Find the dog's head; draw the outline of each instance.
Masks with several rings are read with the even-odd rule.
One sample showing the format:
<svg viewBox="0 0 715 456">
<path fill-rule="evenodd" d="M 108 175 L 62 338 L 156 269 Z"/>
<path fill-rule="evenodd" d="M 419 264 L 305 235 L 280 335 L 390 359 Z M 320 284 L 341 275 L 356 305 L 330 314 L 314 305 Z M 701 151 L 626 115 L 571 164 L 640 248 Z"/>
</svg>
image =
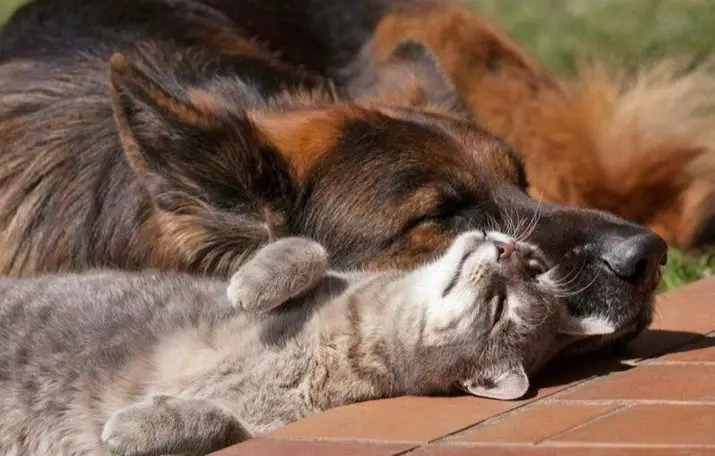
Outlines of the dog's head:
<svg viewBox="0 0 715 456">
<path fill-rule="evenodd" d="M 369 70 L 347 93 L 352 100 L 335 102 L 332 93 L 313 94 L 309 103 L 299 106 L 283 104 L 263 105 L 254 90 L 235 79 L 221 79 L 198 86 L 161 82 L 118 55 L 112 61 L 113 96 L 118 128 L 128 163 L 154 201 L 167 252 L 200 270 L 229 275 L 245 256 L 247 232 L 258 241 L 268 240 L 269 234 L 299 234 L 314 238 L 331 251 L 333 265 L 340 268 L 380 268 L 417 266 L 445 250 L 459 233 L 474 229 L 498 229 L 532 245 L 550 276 L 563 290 L 562 299 L 574 317 L 589 323 L 590 334 L 610 338 L 639 331 L 651 320 L 651 299 L 659 277 L 659 267 L 665 256 L 665 243 L 651 231 L 602 212 L 543 204 L 529 197 L 523 168 L 514 150 L 479 127 L 466 113 L 455 91 L 430 53 L 415 41 L 398 45 L 388 61 Z"/>
</svg>

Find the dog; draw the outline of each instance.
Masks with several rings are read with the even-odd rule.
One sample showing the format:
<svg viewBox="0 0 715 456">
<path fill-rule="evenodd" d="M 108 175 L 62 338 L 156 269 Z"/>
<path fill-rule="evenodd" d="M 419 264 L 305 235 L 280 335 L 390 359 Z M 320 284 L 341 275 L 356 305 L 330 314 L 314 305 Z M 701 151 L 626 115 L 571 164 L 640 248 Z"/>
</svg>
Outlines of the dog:
<svg viewBox="0 0 715 456">
<path fill-rule="evenodd" d="M 238 29 L 234 18 L 208 1 L 128 0 L 120 4 L 101 0 L 36 0 L 20 9 L 0 33 L 0 272 L 13 275 L 107 267 L 126 269 L 156 268 L 224 277 L 259 247 L 276 238 L 291 235 L 310 237 L 331 251 L 330 266 L 340 269 L 410 268 L 442 253 L 458 234 L 472 229 L 498 229 L 533 247 L 531 266 L 562 287 L 561 303 L 590 329 L 591 337 L 575 344 L 564 354 L 585 352 L 634 336 L 651 322 L 653 296 L 668 249 L 663 239 L 646 228 L 602 211 L 555 205 L 531 198 L 521 158 L 509 145 L 479 126 L 438 58 L 422 43 L 410 39 L 396 44 L 383 62 L 354 70 L 349 82 L 337 84 L 317 70 L 307 57 L 302 67 L 258 43 L 266 39 Z M 245 2 L 276 17 L 279 3 Z M 291 26 L 278 23 L 273 32 L 290 34 Z"/>
<path fill-rule="evenodd" d="M 288 60 L 349 86 L 366 66 L 382 63 L 393 46 L 405 39 L 416 39 L 426 44 L 434 53 L 471 112 L 492 133 L 512 144 L 521 153 L 532 197 L 561 204 L 606 210 L 637 223 L 647 225 L 670 243 L 687 249 L 715 243 L 715 72 L 709 63 L 688 71 L 687 62 L 665 61 L 650 65 L 634 76 L 626 75 L 616 67 L 596 60 L 582 67 L 574 80 L 556 78 L 504 31 L 458 0 L 363 0 L 357 1 L 201 0 L 229 16 L 240 32 L 255 37 Z"/>
</svg>

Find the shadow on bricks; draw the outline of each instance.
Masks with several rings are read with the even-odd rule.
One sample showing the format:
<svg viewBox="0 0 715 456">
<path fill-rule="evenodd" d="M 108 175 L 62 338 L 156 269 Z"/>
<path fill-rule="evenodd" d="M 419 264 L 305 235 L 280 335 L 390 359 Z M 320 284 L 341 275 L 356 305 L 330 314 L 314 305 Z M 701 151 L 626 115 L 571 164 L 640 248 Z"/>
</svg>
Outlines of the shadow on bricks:
<svg viewBox="0 0 715 456">
<path fill-rule="evenodd" d="M 577 383 L 590 379 L 628 370 L 634 367 L 632 361 L 641 360 L 666 353 L 675 353 L 688 351 L 693 349 L 689 344 L 695 341 L 699 341 L 698 347 L 702 349 L 704 342 L 708 347 L 715 344 L 715 338 L 707 338 L 701 334 L 683 331 L 677 331 L 658 329 L 650 329 L 645 331 L 632 341 L 612 348 L 610 352 L 595 354 L 581 358 L 568 358 L 555 361 L 534 379 L 534 388 L 528 393 L 531 397 L 535 396 L 541 388 L 550 388 Z"/>
</svg>

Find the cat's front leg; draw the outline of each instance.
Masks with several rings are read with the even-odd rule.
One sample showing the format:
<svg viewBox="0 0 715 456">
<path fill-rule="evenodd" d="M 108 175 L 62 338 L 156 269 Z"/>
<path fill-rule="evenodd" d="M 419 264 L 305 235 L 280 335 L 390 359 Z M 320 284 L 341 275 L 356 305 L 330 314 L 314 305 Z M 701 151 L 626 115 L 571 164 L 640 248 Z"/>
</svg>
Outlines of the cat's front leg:
<svg viewBox="0 0 715 456">
<path fill-rule="evenodd" d="M 290 299 L 298 296 L 313 288 L 325 275 L 328 263 L 328 254 L 321 245 L 307 238 L 287 237 L 276 241 L 262 248 L 232 276 L 227 292 L 228 298 L 234 308 L 249 312 L 267 312 L 279 306 Z"/>
<path fill-rule="evenodd" d="M 249 434 L 239 422 L 237 418 L 210 400 L 187 400 L 166 396 L 156 396 L 146 401 L 133 404 L 114 413 L 105 424 L 101 437 L 103 442 L 112 455 L 131 456 L 147 456 L 176 454 L 197 455 L 204 455 L 250 438 Z"/>
</svg>

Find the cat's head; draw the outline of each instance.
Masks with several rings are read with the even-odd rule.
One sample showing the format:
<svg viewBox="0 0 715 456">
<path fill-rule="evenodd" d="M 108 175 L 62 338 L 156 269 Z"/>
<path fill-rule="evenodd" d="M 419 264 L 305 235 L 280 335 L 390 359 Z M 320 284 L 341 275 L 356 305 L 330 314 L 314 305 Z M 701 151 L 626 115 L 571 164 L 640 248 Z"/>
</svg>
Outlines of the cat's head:
<svg viewBox="0 0 715 456">
<path fill-rule="evenodd" d="M 426 355 L 431 366 L 418 376 L 424 384 L 456 385 L 460 389 L 474 395 L 502 399 L 515 399 L 524 395 L 529 387 L 528 375 L 534 373 L 560 349 L 576 339 L 614 331 L 612 327 L 570 317 L 565 308 L 557 303 L 561 291 L 544 264 L 539 251 L 502 233 L 475 231 L 460 235 L 442 257 L 412 274 L 410 281 L 415 285 L 414 298 L 419 301 L 423 316 L 419 337 L 419 352 Z"/>
</svg>

